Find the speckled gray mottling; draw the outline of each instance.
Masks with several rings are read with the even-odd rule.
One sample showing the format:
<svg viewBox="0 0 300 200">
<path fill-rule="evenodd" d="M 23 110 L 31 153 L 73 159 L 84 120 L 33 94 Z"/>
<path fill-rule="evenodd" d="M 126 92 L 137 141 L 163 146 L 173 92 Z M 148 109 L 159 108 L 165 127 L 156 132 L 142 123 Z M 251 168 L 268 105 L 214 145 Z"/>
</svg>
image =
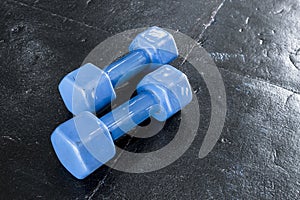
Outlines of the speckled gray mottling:
<svg viewBox="0 0 300 200">
<path fill-rule="evenodd" d="M 298 34 L 300 29 L 299 21 L 300 17 L 300 2 L 291 0 L 285 1 L 268 0 L 263 2 L 257 1 L 253 1 L 250 3 L 246 1 L 236 1 L 227 1 L 216 17 L 216 23 L 210 29 L 205 32 L 203 46 L 208 51 L 211 53 L 219 67 L 224 68 L 236 73 L 256 79 L 260 79 L 295 92 L 300 94 L 300 72 L 299 68 L 300 56 L 300 35 Z"/>
<path fill-rule="evenodd" d="M 300 152 L 300 103 L 299 86 L 300 81 L 299 68 L 300 30 L 299 21 L 300 1 L 278 1 L 272 0 L 262 1 L 226 0 L 219 10 L 222 0 L 206 1 L 124 1 L 70 0 L 66 1 L 26 0 L 8 0 L 0 2 L 0 108 L 1 112 L 0 151 L 0 199 L 13 199 L 52 198 L 59 199 L 97 199 L 101 198 L 126 199 L 298 199 L 300 190 L 299 174 Z M 61 166 L 52 149 L 50 141 L 50 135 L 57 125 L 72 117 L 64 107 L 57 90 L 58 83 L 66 73 L 78 67 L 89 52 L 99 43 L 108 37 L 124 30 L 152 25 L 156 25 L 178 30 L 196 39 L 209 51 L 216 62 L 224 79 L 227 95 L 228 110 L 224 129 L 218 143 L 210 154 L 204 159 L 198 159 L 199 149 L 208 127 L 210 115 L 210 97 L 202 77 L 187 63 L 180 65 L 183 59 L 179 59 L 172 64 L 186 73 L 199 100 L 201 119 L 198 134 L 190 149 L 178 160 L 171 165 L 161 170 L 144 174 L 129 174 L 102 167 L 83 181 L 76 180 Z M 118 141 L 118 145 L 131 151 L 144 152 L 160 148 L 172 139 L 180 121 L 180 112 L 168 121 L 160 133 L 150 139 L 140 139 L 125 137 Z M 209 21 L 213 22 L 199 38 Z"/>
</svg>

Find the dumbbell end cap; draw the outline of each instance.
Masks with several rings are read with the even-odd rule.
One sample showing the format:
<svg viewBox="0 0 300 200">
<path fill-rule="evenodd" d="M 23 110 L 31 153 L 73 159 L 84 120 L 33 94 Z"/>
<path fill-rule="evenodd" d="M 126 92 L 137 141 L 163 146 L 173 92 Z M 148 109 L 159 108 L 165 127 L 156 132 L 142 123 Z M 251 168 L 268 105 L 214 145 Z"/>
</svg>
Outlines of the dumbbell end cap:
<svg viewBox="0 0 300 200">
<path fill-rule="evenodd" d="M 147 53 L 150 58 L 152 63 L 161 64 L 166 64 L 172 61 L 178 57 L 178 51 L 173 35 L 166 31 L 161 28 L 155 26 L 149 28 L 143 32 L 137 35 L 135 39 L 132 42 L 129 47 L 129 51 L 138 50 L 138 49 L 143 50 Z"/>
<path fill-rule="evenodd" d="M 170 117 L 190 103 L 192 99 L 192 91 L 187 76 L 183 73 L 170 65 L 164 65 L 164 66 L 145 76 L 139 84 L 138 83 L 137 89 L 138 93 L 143 92 L 141 91 L 146 91 L 153 94 L 157 100 L 157 104 L 152 106 L 151 112 L 151 116 L 155 118 L 160 121 L 164 121 Z"/>
<path fill-rule="evenodd" d="M 90 63 L 87 63 L 81 67 L 71 72 L 64 77 L 61 81 L 59 85 L 59 91 L 64 102 L 68 110 L 75 115 L 76 115 L 84 111 L 95 113 L 116 98 L 116 93 L 115 95 L 114 89 L 108 76 L 105 72 L 96 66 Z"/>
<path fill-rule="evenodd" d="M 114 157 L 115 153 L 115 149 L 113 141 L 109 132 L 107 128 L 97 117 L 92 114 L 88 112 L 84 112 L 79 115 L 69 120 L 57 127 L 51 136 L 51 141 L 56 154 L 58 158 L 64 167 L 74 176 L 79 179 L 83 179 L 109 160 Z"/>
</svg>

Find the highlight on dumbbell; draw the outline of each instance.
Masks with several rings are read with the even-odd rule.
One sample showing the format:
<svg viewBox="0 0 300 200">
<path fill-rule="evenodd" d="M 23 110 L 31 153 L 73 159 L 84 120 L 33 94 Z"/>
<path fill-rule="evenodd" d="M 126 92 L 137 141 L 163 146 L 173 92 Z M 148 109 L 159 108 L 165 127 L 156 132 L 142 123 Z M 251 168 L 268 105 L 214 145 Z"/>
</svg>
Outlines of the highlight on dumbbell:
<svg viewBox="0 0 300 200">
<path fill-rule="evenodd" d="M 142 71 L 145 66 L 150 63 L 163 65 L 168 63 L 177 58 L 178 52 L 176 44 L 172 35 L 166 31 L 158 27 L 152 27 L 137 35 L 131 43 L 129 47 L 129 53 L 120 59 L 107 66 L 102 70 L 98 67 L 89 63 L 66 75 L 59 84 L 59 90 L 62 98 L 68 110 L 75 115 L 83 111 L 97 112 L 116 98 L 116 95 L 114 89 L 121 79 L 125 81 L 135 75 Z"/>
<path fill-rule="evenodd" d="M 113 141 L 117 139 L 151 116 L 160 121 L 165 121 L 170 117 L 190 103 L 192 99 L 192 93 L 190 84 L 185 74 L 169 65 L 165 65 L 160 68 L 145 76 L 140 82 L 137 87 L 138 95 L 118 107 L 99 119 L 91 113 L 86 111 L 81 113 L 73 118 L 58 126 L 51 136 L 51 142 L 59 160 L 68 171 L 78 179 L 83 179 L 109 160 L 113 158 L 116 152 Z"/>
</svg>

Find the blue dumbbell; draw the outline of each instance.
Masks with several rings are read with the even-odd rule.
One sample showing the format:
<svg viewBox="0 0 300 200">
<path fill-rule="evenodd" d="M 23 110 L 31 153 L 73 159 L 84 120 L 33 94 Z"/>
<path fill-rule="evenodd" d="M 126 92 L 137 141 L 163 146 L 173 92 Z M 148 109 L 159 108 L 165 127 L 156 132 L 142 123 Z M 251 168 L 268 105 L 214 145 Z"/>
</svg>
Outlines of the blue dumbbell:
<svg viewBox="0 0 300 200">
<path fill-rule="evenodd" d="M 99 119 L 91 113 L 86 111 L 67 121 L 56 128 L 51 137 L 53 147 L 60 161 L 69 172 L 79 179 L 83 179 L 109 160 L 115 156 L 115 149 L 113 141 L 117 139 L 146 119 L 151 116 L 160 121 L 164 121 L 187 105 L 192 99 L 192 93 L 190 85 L 185 74 L 169 65 L 165 65 L 160 68 L 145 76 L 137 86 L 138 95 L 133 98 Z"/>
<path fill-rule="evenodd" d="M 70 73 L 63 78 L 59 85 L 59 91 L 66 106 L 69 111 L 76 115 L 83 111 L 97 112 L 106 105 L 116 98 L 114 88 L 118 82 L 127 80 L 131 77 L 142 71 L 146 64 L 152 63 L 161 65 L 166 64 L 174 60 L 178 55 L 178 51 L 173 36 L 163 29 L 156 27 L 152 27 L 137 35 L 130 45 L 128 50 L 130 51 L 127 55 L 111 64 L 102 70 L 92 64 L 87 64 Z"/>
</svg>

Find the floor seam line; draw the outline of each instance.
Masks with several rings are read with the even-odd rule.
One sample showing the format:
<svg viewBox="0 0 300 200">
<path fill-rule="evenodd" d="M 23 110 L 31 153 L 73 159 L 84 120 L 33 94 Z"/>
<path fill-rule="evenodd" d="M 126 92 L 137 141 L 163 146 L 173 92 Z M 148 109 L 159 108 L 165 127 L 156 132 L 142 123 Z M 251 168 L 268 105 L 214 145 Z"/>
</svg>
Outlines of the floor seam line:
<svg viewBox="0 0 300 200">
<path fill-rule="evenodd" d="M 104 30 L 101 28 L 87 24 L 84 22 L 83 22 L 73 19 L 72 18 L 61 15 L 48 10 L 34 6 L 35 5 L 30 5 L 26 3 L 14 0 L 8 0 L 5 2 L 11 2 L 17 4 L 21 6 L 28 7 L 35 10 L 41 11 L 45 13 L 48 13 L 53 16 L 60 18 L 64 20 L 68 20 L 68 21 L 76 23 L 82 26 L 84 26 L 91 29 L 105 32 L 109 34 L 111 34 L 108 31 Z"/>
<path fill-rule="evenodd" d="M 220 10 L 224 5 L 224 4 L 226 1 L 227 0 L 223 0 L 218 6 L 217 8 L 213 10 L 211 14 L 210 19 L 206 24 L 203 24 L 204 28 L 196 38 L 195 41 L 196 42 L 190 49 L 187 53 L 182 62 L 180 65 L 182 66 L 187 60 L 190 54 L 200 41 L 202 38 L 206 30 L 212 25 L 215 20 L 216 15 L 217 15 Z"/>
<path fill-rule="evenodd" d="M 225 68 L 221 67 L 218 66 L 218 69 L 220 69 L 224 71 L 228 72 L 232 74 L 246 78 L 248 78 L 255 81 L 265 83 L 273 86 L 276 87 L 280 88 L 284 90 L 288 91 L 297 95 L 300 95 L 300 92 L 290 89 L 284 87 L 279 85 L 277 85 L 273 83 L 272 83 L 260 78 L 254 78 L 250 76 L 239 74 L 241 73 L 237 73 Z"/>
</svg>

